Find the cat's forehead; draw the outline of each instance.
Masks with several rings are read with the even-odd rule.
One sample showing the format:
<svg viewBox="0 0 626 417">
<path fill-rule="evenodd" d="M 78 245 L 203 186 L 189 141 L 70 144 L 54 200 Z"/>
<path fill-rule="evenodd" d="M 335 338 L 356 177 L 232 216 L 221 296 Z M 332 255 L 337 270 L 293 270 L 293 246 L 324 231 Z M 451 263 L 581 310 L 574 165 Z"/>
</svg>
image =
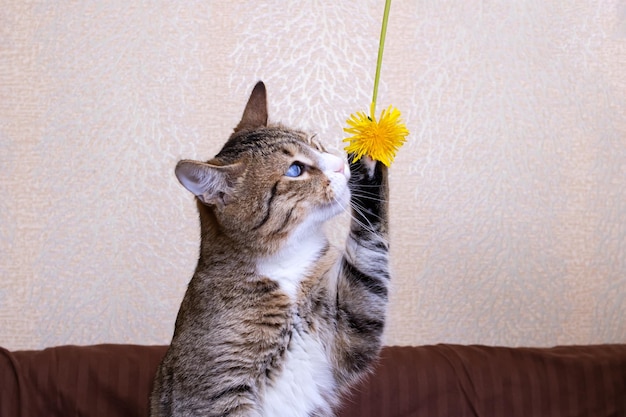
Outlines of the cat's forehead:
<svg viewBox="0 0 626 417">
<path fill-rule="evenodd" d="M 290 153 L 304 152 L 309 153 L 314 150 L 319 151 L 324 151 L 322 146 L 314 137 L 302 131 L 287 129 L 279 127 L 270 127 L 251 131 L 234 133 L 216 157 L 224 161 L 232 162 L 246 155 L 253 155 L 268 156 L 278 151 L 287 151 Z"/>
</svg>

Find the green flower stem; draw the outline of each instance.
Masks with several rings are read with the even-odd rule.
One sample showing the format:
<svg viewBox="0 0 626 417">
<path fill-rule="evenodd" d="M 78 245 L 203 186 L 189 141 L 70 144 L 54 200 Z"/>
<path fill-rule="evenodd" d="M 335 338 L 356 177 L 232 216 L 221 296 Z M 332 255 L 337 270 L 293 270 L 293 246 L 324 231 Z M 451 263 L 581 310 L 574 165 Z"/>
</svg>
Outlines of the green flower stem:
<svg viewBox="0 0 626 417">
<path fill-rule="evenodd" d="M 386 35 L 389 12 L 391 4 L 391 0 L 386 0 L 382 24 L 379 46 L 377 62 L 376 71 L 374 82 L 374 86 L 372 102 L 370 110 L 371 110 L 371 118 L 375 120 L 376 103 L 377 99 L 379 82 L 382 63 L 382 60 Z"/>
</svg>

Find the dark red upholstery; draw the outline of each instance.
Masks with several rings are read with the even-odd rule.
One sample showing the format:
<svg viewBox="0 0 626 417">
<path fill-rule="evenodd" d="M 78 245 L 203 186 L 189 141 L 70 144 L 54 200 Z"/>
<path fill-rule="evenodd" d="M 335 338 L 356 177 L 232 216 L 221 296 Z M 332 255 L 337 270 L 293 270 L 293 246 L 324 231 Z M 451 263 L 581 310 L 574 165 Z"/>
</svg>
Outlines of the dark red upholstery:
<svg viewBox="0 0 626 417">
<path fill-rule="evenodd" d="M 344 403 L 339 417 L 439 417 L 517 417 L 626 417 L 626 345 L 574 346 L 547 349 L 444 345 L 415 347 L 386 347 L 374 373 L 362 383 Z M 71 417 L 146 417 L 148 410 L 148 397 L 155 370 L 165 352 L 165 346 L 98 345 L 85 347 L 63 346 L 37 351 L 10 352 L 0 349 L 0 417 Z"/>
<path fill-rule="evenodd" d="M 384 350 L 375 374 L 358 388 L 351 400 L 347 401 L 342 417 L 377 417 L 381 416 L 408 417 L 494 417 L 626 417 L 626 345 L 580 346 L 559 347 L 548 349 L 445 345 L 436 346 L 389 348 Z"/>
</svg>

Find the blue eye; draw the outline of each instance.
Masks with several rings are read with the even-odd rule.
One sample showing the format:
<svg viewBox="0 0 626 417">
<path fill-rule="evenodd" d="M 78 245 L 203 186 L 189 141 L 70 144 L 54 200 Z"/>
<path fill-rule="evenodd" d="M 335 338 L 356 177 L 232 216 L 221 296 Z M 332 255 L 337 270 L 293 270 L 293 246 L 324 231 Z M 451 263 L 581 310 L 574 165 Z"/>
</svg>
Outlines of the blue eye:
<svg viewBox="0 0 626 417">
<path fill-rule="evenodd" d="M 302 163 L 296 162 L 292 164 L 291 164 L 287 171 L 286 171 L 285 175 L 289 177 L 298 177 L 302 174 L 304 170 L 304 166 Z"/>
</svg>

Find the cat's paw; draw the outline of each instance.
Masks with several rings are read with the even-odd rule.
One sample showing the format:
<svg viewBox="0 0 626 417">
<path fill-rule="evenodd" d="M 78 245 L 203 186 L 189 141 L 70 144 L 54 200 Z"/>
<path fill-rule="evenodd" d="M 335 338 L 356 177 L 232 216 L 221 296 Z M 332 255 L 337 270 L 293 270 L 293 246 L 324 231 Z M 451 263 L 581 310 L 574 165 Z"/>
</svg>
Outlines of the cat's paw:
<svg viewBox="0 0 626 417">
<path fill-rule="evenodd" d="M 367 175 L 369 179 L 373 178 L 378 162 L 374 160 L 370 157 L 365 155 L 362 159 L 362 164 L 366 171 Z"/>
<path fill-rule="evenodd" d="M 381 162 L 374 160 L 370 157 L 366 155 L 361 158 L 357 161 L 354 161 L 354 155 L 349 155 L 350 167 L 351 173 L 354 178 L 363 178 L 367 180 L 372 180 L 376 174 L 377 166 L 382 166 Z"/>
</svg>

